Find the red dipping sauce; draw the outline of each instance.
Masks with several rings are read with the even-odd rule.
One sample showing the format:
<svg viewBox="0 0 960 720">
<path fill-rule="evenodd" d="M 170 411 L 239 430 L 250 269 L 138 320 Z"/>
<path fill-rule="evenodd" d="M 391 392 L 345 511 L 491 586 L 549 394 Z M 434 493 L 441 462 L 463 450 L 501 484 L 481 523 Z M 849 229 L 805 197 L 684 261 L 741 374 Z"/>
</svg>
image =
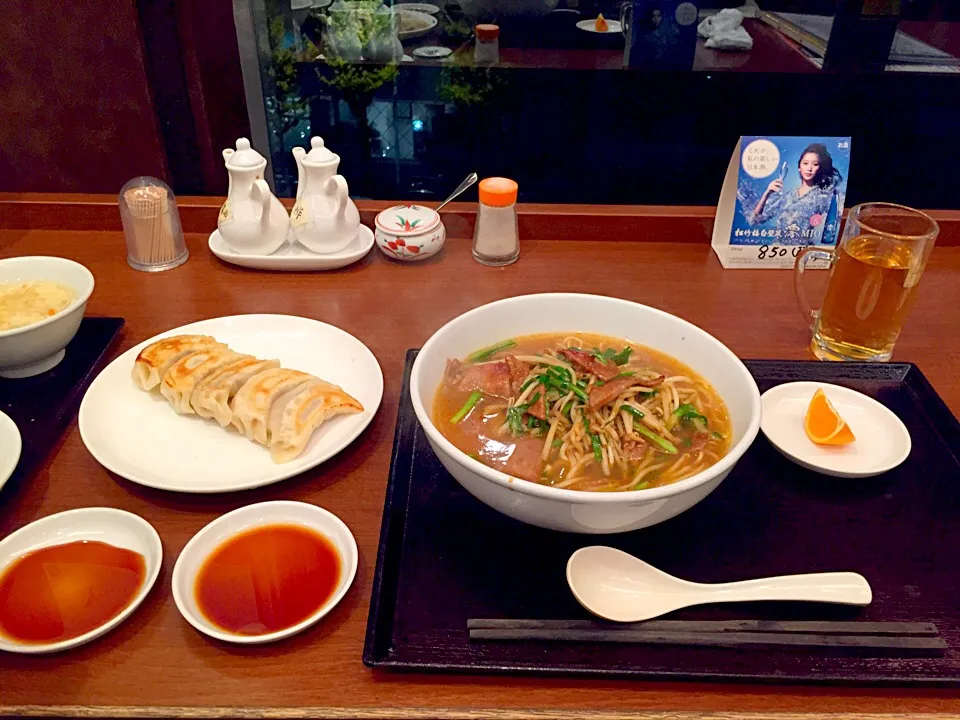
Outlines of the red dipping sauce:
<svg viewBox="0 0 960 720">
<path fill-rule="evenodd" d="M 299 525 L 278 524 L 251 529 L 234 536 L 215 549 L 201 566 L 195 581 L 195 599 L 202 615 L 215 626 L 228 632 L 241 635 L 261 635 L 288 629 L 309 618 L 331 598 L 340 583 L 342 561 L 332 542 L 320 533 Z"/>
<path fill-rule="evenodd" d="M 146 575 L 145 557 L 136 552 L 95 541 L 77 541 L 65 544 L 38 549 L 14 561 L 0 576 L 0 634 L 21 643 L 48 644 L 79 637 L 105 624 L 122 612 L 135 598 L 141 589 Z"/>
</svg>

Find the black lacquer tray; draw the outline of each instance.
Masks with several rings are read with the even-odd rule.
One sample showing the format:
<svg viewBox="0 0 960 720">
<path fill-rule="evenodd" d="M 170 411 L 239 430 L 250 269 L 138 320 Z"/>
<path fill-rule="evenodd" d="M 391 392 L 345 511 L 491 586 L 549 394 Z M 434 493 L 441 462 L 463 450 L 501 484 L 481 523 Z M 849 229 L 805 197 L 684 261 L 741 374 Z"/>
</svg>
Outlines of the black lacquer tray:
<svg viewBox="0 0 960 720">
<path fill-rule="evenodd" d="M 125 322 L 122 318 L 88 318 L 83 319 L 76 335 L 67 347 L 64 359 L 53 369 L 35 377 L 19 379 L 0 379 L 0 410 L 12 418 L 20 432 L 23 445 L 19 464 L 8 484 L 11 488 L 18 480 L 28 477 L 47 455 L 76 411 L 84 393 L 99 369 L 108 350 Z"/>
<path fill-rule="evenodd" d="M 868 394 L 895 411 L 910 430 L 914 447 L 908 460 L 896 470 L 872 479 L 846 480 L 822 476 L 800 468 L 779 455 L 762 435 L 717 490 L 689 511 L 656 527 L 619 535 L 589 536 L 559 533 L 525 525 L 493 511 L 468 494 L 446 473 L 427 443 L 409 400 L 409 373 L 416 351 L 409 351 L 399 413 L 363 660 L 370 667 L 423 672 L 566 674 L 654 679 L 709 679 L 738 681 L 960 686 L 960 460 L 960 425 L 916 366 L 902 363 L 869 365 L 808 362 L 747 361 L 762 391 L 785 381 L 810 380 L 842 384 Z M 580 547 L 597 543 L 617 546 L 683 578 L 704 582 L 720 582 L 765 575 L 840 570 L 861 571 L 873 585 L 874 602 L 865 608 L 805 604 L 763 603 L 699 607 L 672 614 L 670 618 L 698 620 L 722 619 L 915 621 L 934 622 L 949 648 L 943 657 L 922 658 L 841 656 L 814 651 L 594 644 L 470 642 L 466 625 L 468 618 L 588 619 L 565 585 L 564 568 L 569 555 Z"/>
</svg>

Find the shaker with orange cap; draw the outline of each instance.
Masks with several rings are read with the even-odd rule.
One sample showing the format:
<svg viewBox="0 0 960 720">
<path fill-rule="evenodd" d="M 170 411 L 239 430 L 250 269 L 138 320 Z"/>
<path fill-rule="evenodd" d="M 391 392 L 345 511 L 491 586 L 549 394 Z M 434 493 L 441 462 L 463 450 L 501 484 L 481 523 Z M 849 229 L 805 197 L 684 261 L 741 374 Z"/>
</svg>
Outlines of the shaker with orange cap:
<svg viewBox="0 0 960 720">
<path fill-rule="evenodd" d="M 499 27 L 494 24 L 479 24 L 475 26 L 475 36 L 474 61 L 476 65 L 493 65 L 499 63 Z"/>
<path fill-rule="evenodd" d="M 511 179 L 500 177 L 490 177 L 479 182 L 479 207 L 473 243 L 473 257 L 482 264 L 492 266 L 500 266 L 510 264 L 516 261 L 519 255 L 519 237 L 516 205 L 518 194 L 518 184 Z"/>
</svg>

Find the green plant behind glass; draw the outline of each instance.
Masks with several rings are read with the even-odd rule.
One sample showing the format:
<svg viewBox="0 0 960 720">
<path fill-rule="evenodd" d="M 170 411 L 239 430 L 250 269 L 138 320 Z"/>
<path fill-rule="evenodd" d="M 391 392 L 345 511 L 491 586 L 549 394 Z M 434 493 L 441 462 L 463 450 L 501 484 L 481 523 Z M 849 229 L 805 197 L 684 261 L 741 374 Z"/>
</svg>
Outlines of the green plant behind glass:
<svg viewBox="0 0 960 720">
<path fill-rule="evenodd" d="M 324 24 L 334 46 L 356 37 L 362 49 L 371 39 L 393 33 L 395 19 L 391 11 L 378 11 L 385 6 L 378 0 L 356 0 L 348 10 L 338 10 L 335 3 L 328 12 L 315 14 Z M 330 48 L 325 48 L 328 57 Z"/>
<path fill-rule="evenodd" d="M 454 64 L 443 69 L 438 86 L 438 94 L 441 99 L 462 108 L 483 107 L 492 105 L 500 98 L 508 84 L 506 74 L 502 71 L 490 68 L 478 68 L 463 64 Z"/>
<path fill-rule="evenodd" d="M 272 79 L 276 88 L 279 116 L 285 132 L 296 125 L 302 115 L 308 111 L 308 101 L 303 97 L 296 76 L 296 63 L 306 61 L 317 55 L 317 48 L 309 38 L 303 37 L 304 49 L 298 53 L 295 49 L 285 46 L 287 32 L 283 16 L 277 15 L 269 23 L 269 38 L 271 49 L 271 62 L 268 72 Z"/>
</svg>

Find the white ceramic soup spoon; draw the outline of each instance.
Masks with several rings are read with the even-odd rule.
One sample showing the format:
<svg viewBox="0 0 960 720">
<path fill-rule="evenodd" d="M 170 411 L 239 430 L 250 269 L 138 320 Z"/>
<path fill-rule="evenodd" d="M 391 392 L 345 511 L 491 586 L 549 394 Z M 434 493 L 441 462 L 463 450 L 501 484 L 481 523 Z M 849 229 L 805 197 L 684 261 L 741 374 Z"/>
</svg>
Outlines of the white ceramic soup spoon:
<svg viewBox="0 0 960 720">
<path fill-rule="evenodd" d="M 703 584 L 686 581 L 670 575 L 625 552 L 607 546 L 591 546 L 576 551 L 569 559 L 566 572 L 568 584 L 577 600 L 589 611 L 606 619 L 619 622 L 637 622 L 657 617 L 682 608 L 702 604 L 749 601 L 803 601 L 867 606 L 872 600 L 871 587 L 863 576 L 850 572 L 818 573 L 775 577 L 719 584 Z"/>
</svg>

